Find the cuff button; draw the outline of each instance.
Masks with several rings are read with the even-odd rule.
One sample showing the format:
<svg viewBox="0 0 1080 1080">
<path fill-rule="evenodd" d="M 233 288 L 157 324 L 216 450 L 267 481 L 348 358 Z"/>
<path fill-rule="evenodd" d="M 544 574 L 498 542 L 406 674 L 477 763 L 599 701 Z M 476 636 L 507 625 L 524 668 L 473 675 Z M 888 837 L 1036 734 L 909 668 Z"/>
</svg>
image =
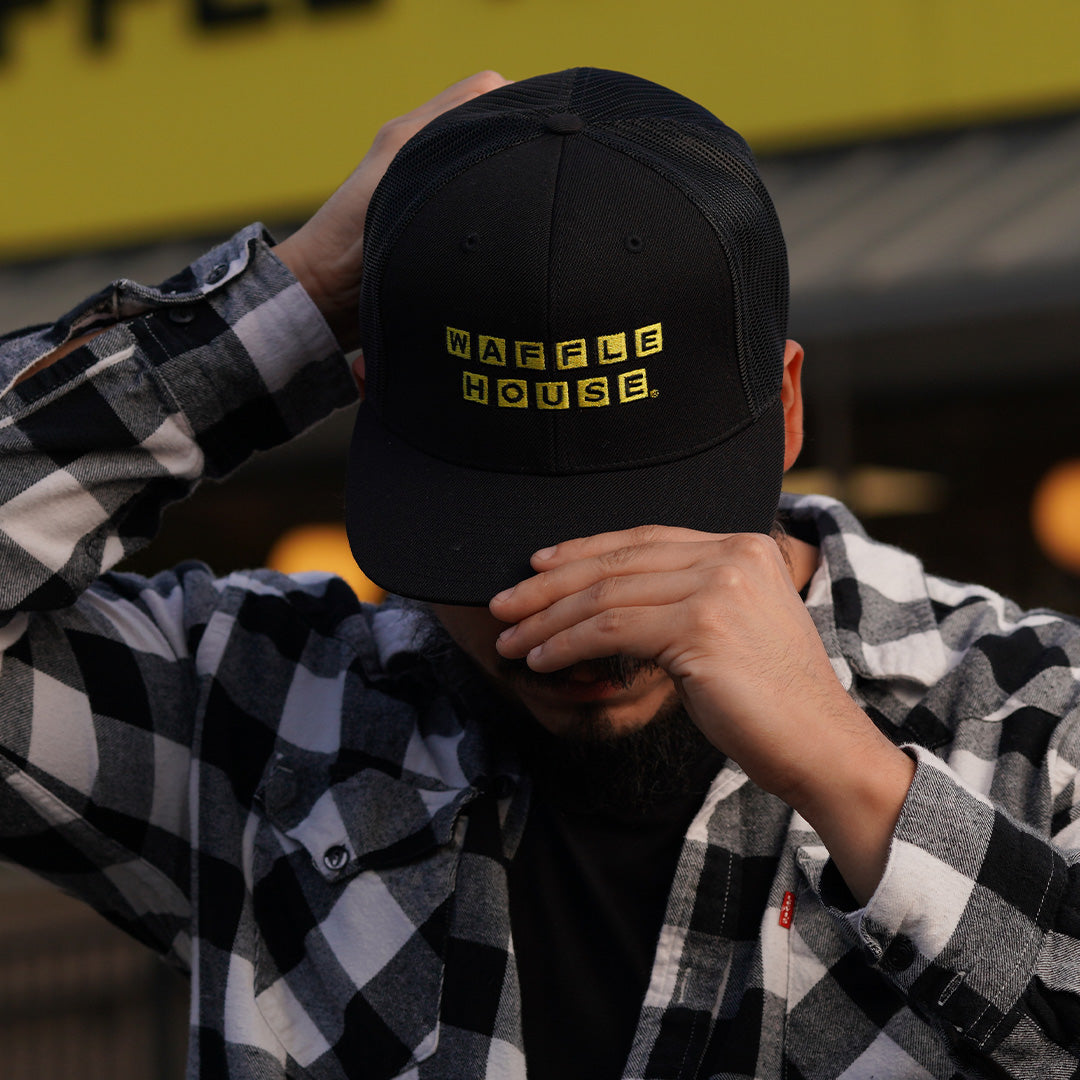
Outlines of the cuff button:
<svg viewBox="0 0 1080 1080">
<path fill-rule="evenodd" d="M 913 964 L 916 954 L 915 946 L 909 939 L 903 936 L 897 936 L 885 952 L 880 962 L 881 966 L 887 971 L 895 973 L 906 971 Z"/>
</svg>

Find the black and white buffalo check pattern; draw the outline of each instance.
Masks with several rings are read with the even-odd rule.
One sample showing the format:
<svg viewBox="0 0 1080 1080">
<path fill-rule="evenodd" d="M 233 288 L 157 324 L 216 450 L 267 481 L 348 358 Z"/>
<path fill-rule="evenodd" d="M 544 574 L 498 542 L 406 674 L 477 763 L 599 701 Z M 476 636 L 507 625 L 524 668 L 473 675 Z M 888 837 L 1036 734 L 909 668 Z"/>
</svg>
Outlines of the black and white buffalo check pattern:
<svg viewBox="0 0 1080 1080">
<path fill-rule="evenodd" d="M 154 532 L 162 506 L 206 475 L 221 475 L 258 448 L 284 440 L 355 395 L 345 364 L 314 307 L 251 228 L 157 290 L 119 282 L 58 323 L 1 342 L 0 597 L 0 852 L 61 884 L 191 974 L 190 1078 L 524 1078 L 519 999 L 505 877 L 525 820 L 530 784 L 485 739 L 414 647 L 413 616 L 400 606 L 361 607 L 343 583 L 322 575 L 235 574 L 221 581 L 195 563 L 148 580 L 104 571 Z M 928 577 L 913 557 L 872 542 L 839 503 L 807 497 L 785 502 L 795 531 L 816 535 L 823 554 L 807 600 L 839 678 L 882 729 L 920 759 L 882 884 L 866 908 L 856 910 L 817 836 L 731 764 L 721 770 L 685 839 L 626 1078 L 1080 1078 L 1080 791 L 1080 626 L 1049 612 L 1022 613 L 990 591 Z M 71 333 L 124 319 L 53 367 L 13 387 L 19 373 Z"/>
</svg>

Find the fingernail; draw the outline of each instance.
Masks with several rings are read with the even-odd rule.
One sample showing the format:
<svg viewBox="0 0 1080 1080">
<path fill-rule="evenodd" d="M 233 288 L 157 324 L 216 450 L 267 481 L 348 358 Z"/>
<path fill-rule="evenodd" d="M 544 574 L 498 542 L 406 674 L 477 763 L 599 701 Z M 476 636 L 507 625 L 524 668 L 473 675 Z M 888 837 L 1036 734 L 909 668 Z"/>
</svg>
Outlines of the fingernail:
<svg viewBox="0 0 1080 1080">
<path fill-rule="evenodd" d="M 516 587 L 511 587 L 500 592 L 493 597 L 492 602 L 500 602 L 510 597 Z"/>
<path fill-rule="evenodd" d="M 499 634 L 497 641 L 501 642 L 507 640 L 516 632 L 516 625 L 508 628 Z"/>
<path fill-rule="evenodd" d="M 551 558 L 555 551 L 555 547 L 554 546 L 541 549 L 534 553 L 534 558 L 544 560 Z"/>
<path fill-rule="evenodd" d="M 528 653 L 527 660 L 532 661 L 538 660 L 542 655 L 544 648 L 543 644 L 542 644 L 535 647 Z"/>
</svg>

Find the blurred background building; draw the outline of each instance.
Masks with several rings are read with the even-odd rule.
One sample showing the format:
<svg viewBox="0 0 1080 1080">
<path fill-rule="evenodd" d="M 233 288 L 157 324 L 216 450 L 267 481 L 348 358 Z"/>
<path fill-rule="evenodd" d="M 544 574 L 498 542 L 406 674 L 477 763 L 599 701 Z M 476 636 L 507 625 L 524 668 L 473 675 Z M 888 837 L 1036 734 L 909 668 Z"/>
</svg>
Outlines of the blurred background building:
<svg viewBox="0 0 1080 1080">
<path fill-rule="evenodd" d="M 793 335 L 807 347 L 808 439 L 790 488 L 839 494 L 864 516 L 872 533 L 918 552 L 934 572 L 989 584 L 1022 602 L 1080 613 L 1080 63 L 1080 8 L 1071 0 L 895 0 L 739 5 L 703 0 L 356 0 L 26 0 L 0 6 L 0 333 L 51 318 L 116 276 L 159 281 L 238 226 L 261 218 L 283 237 L 348 173 L 381 123 L 473 70 L 494 65 L 510 78 L 580 64 L 629 69 L 702 101 L 750 139 L 790 242 Z M 62 1076 L 175 1078 L 182 1070 L 184 983 L 98 920 L 16 872 L 0 870 L 0 1073 L 8 1080 Z M 146 573 L 197 556 L 221 572 L 270 560 L 285 569 L 343 566 L 339 528 L 349 416 L 343 413 L 295 444 L 264 456 L 173 510 L 163 535 L 128 565 Z"/>
</svg>

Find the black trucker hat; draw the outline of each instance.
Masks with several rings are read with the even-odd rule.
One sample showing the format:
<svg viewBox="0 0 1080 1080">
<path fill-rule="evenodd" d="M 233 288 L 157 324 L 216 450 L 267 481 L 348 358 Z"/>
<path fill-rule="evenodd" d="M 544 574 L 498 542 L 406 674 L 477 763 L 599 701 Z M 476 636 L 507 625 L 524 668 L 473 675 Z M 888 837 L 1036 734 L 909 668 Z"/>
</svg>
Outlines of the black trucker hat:
<svg viewBox="0 0 1080 1080">
<path fill-rule="evenodd" d="M 393 593 L 442 603 L 479 604 L 530 574 L 530 553 L 561 540 L 650 523 L 721 532 L 770 531 L 780 496 L 784 436 L 780 398 L 788 300 L 786 251 L 778 219 L 744 140 L 702 107 L 652 82 L 610 70 L 576 69 L 520 81 L 481 96 L 437 118 L 403 146 L 374 194 L 367 218 L 361 319 L 367 381 L 350 452 L 346 521 L 354 556 L 369 578 Z"/>
</svg>

